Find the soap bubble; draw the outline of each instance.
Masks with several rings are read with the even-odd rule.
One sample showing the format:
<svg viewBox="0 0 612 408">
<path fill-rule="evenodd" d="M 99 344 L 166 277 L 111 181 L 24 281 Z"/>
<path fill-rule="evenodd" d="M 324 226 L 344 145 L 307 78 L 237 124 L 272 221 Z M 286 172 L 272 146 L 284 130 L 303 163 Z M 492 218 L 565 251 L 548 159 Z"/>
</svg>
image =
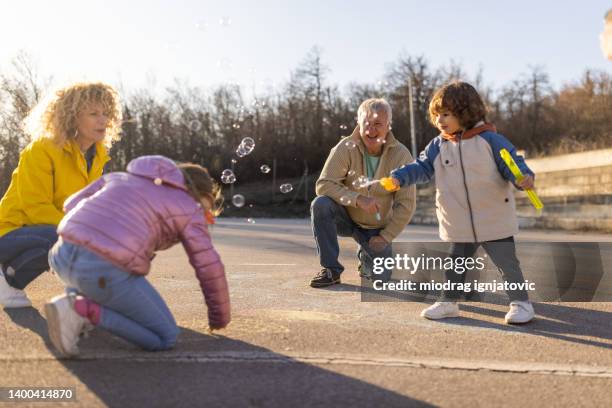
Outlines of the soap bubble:
<svg viewBox="0 0 612 408">
<path fill-rule="evenodd" d="M 293 186 L 292 185 L 287 183 L 288 184 L 282 184 L 280 187 L 280 191 L 283 193 L 288 193 L 292 191 L 293 190 Z"/>
<path fill-rule="evenodd" d="M 255 140 L 252 140 L 254 139 L 250 137 L 246 137 L 240 142 L 240 146 L 238 146 L 238 148 L 243 150 L 247 153 L 245 154 L 250 154 L 253 150 L 255 147 Z"/>
<path fill-rule="evenodd" d="M 235 123 L 231 126 L 235 129 L 239 129 L 240 128 L 240 124 L 236 123 Z"/>
<path fill-rule="evenodd" d="M 231 161 L 231 163 L 236 164 L 237 162 L 237 160 L 232 158 Z"/>
<path fill-rule="evenodd" d="M 221 179 L 222 183 L 227 184 L 231 184 L 235 182 L 236 181 L 236 177 L 233 175 L 229 175 L 231 176 L 221 177 Z"/>
<path fill-rule="evenodd" d="M 354 176 L 356 174 L 355 170 L 351 170 L 348 172 L 348 176 Z"/>
<path fill-rule="evenodd" d="M 255 146 L 255 140 L 250 137 L 245 137 L 241 142 L 237 149 L 236 148 L 236 153 L 239 157 L 243 157 L 249 154 L 254 150 Z"/>
<path fill-rule="evenodd" d="M 221 70 L 226 71 L 231 71 L 233 67 L 233 61 L 227 58 L 223 58 L 217 61 L 217 65 Z M 231 81 L 229 82 L 233 82 L 235 81 Z"/>
<path fill-rule="evenodd" d="M 245 200 L 244 196 L 240 194 L 237 194 L 232 197 L 232 204 L 237 207 L 239 208 L 245 205 Z"/>
<path fill-rule="evenodd" d="M 261 172 L 265 174 L 269 173 L 271 170 L 269 166 L 264 164 L 260 168 Z"/>
<path fill-rule="evenodd" d="M 368 182 L 368 178 L 362 175 L 352 182 L 352 186 L 356 188 L 364 188 Z"/>
<path fill-rule="evenodd" d="M 248 148 L 252 150 L 255 146 L 255 140 L 250 137 L 246 137 L 241 141 L 241 145 L 243 145 Z"/>
<path fill-rule="evenodd" d="M 341 204 L 347 206 L 351 204 L 351 200 L 349 196 L 342 196 L 340 199 Z"/>
<path fill-rule="evenodd" d="M 366 185 L 369 181 L 367 177 L 365 176 L 360 176 L 358 179 L 360 182 L 361 187 L 365 187 Z"/>
<path fill-rule="evenodd" d="M 236 179 L 235 175 L 232 170 L 228 169 L 224 169 L 221 175 L 221 179 L 222 183 L 226 184 L 230 184 L 235 183 Z"/>
<path fill-rule="evenodd" d="M 191 130 L 194 132 L 198 132 L 202 127 L 202 123 L 198 120 L 191 120 L 188 125 L 190 130 Z"/>
<path fill-rule="evenodd" d="M 345 143 L 345 147 L 346 146 L 350 149 L 355 148 L 356 146 L 355 142 L 351 140 L 347 140 Z"/>
<path fill-rule="evenodd" d="M 208 27 L 208 24 L 206 20 L 201 20 L 196 23 L 196 28 L 201 31 L 206 31 Z"/>
</svg>

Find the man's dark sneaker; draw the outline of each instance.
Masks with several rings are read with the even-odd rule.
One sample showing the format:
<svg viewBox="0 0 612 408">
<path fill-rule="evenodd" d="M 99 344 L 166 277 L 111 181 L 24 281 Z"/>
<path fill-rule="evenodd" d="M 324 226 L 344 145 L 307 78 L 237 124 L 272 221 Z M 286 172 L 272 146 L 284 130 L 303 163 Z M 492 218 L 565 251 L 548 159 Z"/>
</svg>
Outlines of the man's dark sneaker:
<svg viewBox="0 0 612 408">
<path fill-rule="evenodd" d="M 325 287 L 341 283 L 340 277 L 340 273 L 331 271 L 330 269 L 324 268 L 310 281 L 310 286 L 316 288 Z"/>
</svg>

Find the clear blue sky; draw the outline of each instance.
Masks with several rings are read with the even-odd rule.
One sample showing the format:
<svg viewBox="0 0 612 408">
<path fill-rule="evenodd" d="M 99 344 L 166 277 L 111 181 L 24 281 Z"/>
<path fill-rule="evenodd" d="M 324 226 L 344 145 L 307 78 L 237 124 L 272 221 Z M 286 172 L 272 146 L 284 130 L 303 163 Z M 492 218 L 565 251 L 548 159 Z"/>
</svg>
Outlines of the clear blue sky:
<svg viewBox="0 0 612 408">
<path fill-rule="evenodd" d="M 132 89 L 147 86 L 154 76 L 158 88 L 171 83 L 174 78 L 187 79 L 191 85 L 211 86 L 228 80 L 237 81 L 248 87 L 284 82 L 314 44 L 322 47 L 324 63 L 331 69 L 329 80 L 341 86 L 351 81 L 372 82 L 384 80 L 385 64 L 395 61 L 400 54 L 423 55 L 435 66 L 453 60 L 462 64 L 471 75 L 482 65 L 486 83 L 496 88 L 515 78 L 530 65 L 542 65 L 549 74 L 554 86 L 579 78 L 586 67 L 612 71 L 612 63 L 602 57 L 598 37 L 603 28 L 603 15 L 612 5 L 603 0 L 561 1 L 536 0 L 494 1 L 350 1 L 346 0 L 308 1 L 261 0 L 255 1 L 195 1 L 141 0 L 33 1 L 23 0 L 4 3 L 0 15 L 0 70 L 6 70 L 10 59 L 19 50 L 25 50 L 33 56 L 44 74 L 51 75 L 59 82 L 83 79 L 100 79 Z"/>
</svg>

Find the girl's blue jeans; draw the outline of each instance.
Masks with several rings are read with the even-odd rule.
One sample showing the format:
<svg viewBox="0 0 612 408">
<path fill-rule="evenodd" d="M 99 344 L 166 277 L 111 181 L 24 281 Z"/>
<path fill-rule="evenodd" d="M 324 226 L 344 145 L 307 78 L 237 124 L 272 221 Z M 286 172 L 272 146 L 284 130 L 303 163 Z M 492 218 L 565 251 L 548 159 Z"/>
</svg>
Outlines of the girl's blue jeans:
<svg viewBox="0 0 612 408">
<path fill-rule="evenodd" d="M 101 308 L 100 320 L 98 325 L 112 333 L 147 350 L 153 351 L 173 348 L 179 331 L 173 316 L 161 296 L 145 277 L 128 273 L 83 247 L 60 239 L 49 253 L 49 263 L 69 289 L 75 290 L 87 298 L 99 304 Z"/>
</svg>

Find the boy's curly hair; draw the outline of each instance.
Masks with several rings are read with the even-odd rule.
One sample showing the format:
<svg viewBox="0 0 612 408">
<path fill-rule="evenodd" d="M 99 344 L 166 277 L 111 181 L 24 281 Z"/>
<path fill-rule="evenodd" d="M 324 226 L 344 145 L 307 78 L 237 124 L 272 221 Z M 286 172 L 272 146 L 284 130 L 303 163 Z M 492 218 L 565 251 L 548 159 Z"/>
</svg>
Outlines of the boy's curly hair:
<svg viewBox="0 0 612 408">
<path fill-rule="evenodd" d="M 443 112 L 447 111 L 453 114 L 458 119 L 461 126 L 465 129 L 469 129 L 475 126 L 480 121 L 486 121 L 486 117 L 487 109 L 481 97 L 473 86 L 465 82 L 455 81 L 444 86 L 435 92 L 429 105 L 429 120 L 436 127 L 436 115 Z"/>
<path fill-rule="evenodd" d="M 212 204 L 211 212 L 216 216 L 220 214 L 223 207 L 223 198 L 221 192 L 221 188 L 217 182 L 210 176 L 208 171 L 206 168 L 196 164 L 190 163 L 178 163 L 177 165 L 183 174 L 187 188 L 191 196 L 198 202 L 204 198 L 208 199 Z"/>
<path fill-rule="evenodd" d="M 77 128 L 78 115 L 91 104 L 100 104 L 109 119 L 104 143 L 107 148 L 111 147 L 112 143 L 120 139 L 122 116 L 121 106 L 118 94 L 112 86 L 97 82 L 93 83 L 83 82 L 73 84 L 58 90 L 45 99 L 41 100 L 37 106 L 32 110 L 24 120 L 24 130 L 33 138 L 49 138 L 60 146 L 67 140 L 74 138 Z"/>
</svg>

